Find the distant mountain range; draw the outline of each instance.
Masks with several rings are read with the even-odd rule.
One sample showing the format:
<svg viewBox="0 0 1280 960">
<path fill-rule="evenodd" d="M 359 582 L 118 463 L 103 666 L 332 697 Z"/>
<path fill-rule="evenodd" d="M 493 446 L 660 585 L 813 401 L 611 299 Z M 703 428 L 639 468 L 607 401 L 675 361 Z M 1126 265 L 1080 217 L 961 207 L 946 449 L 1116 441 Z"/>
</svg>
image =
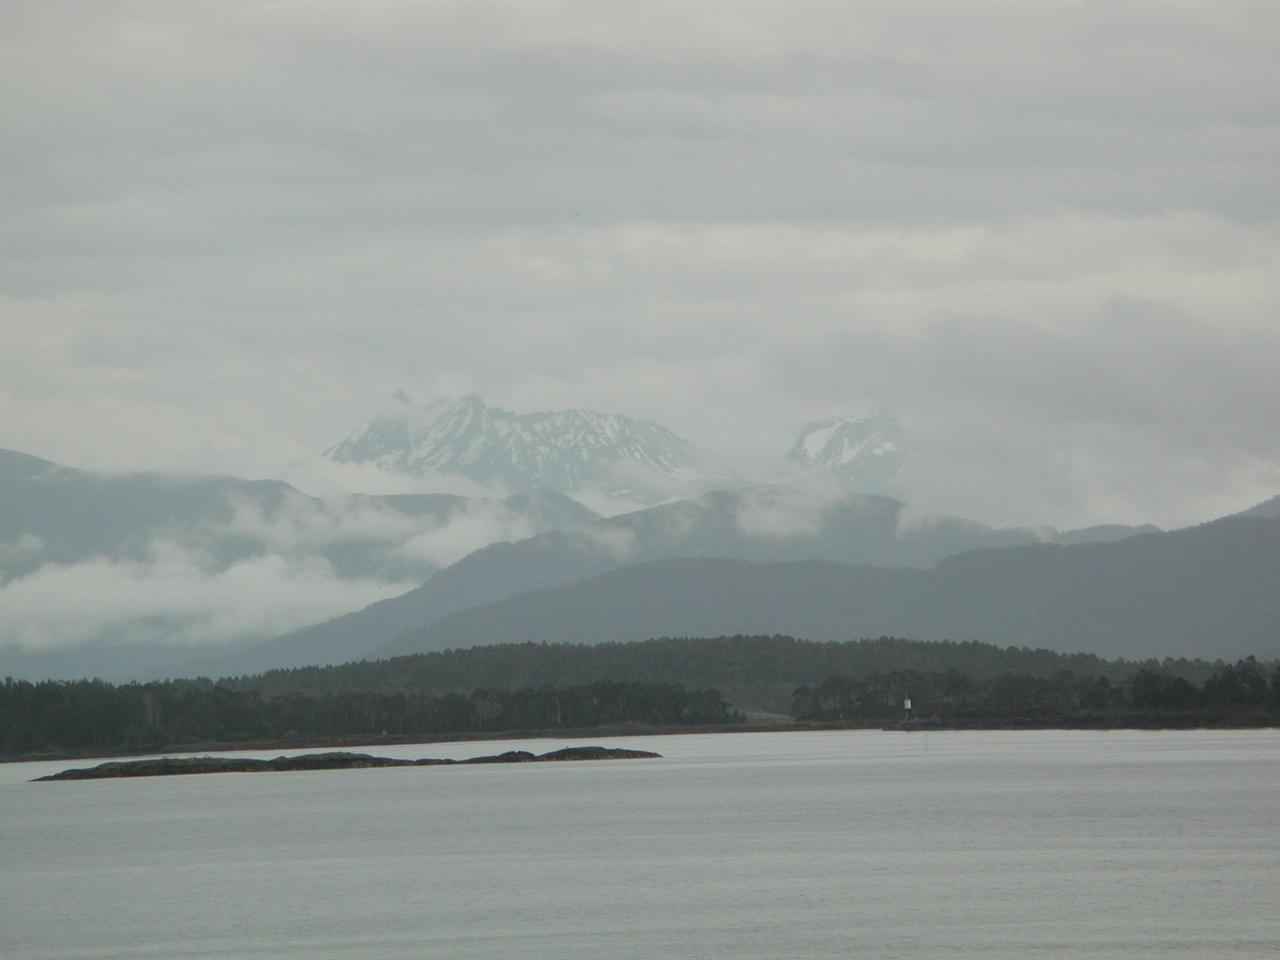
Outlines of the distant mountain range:
<svg viewBox="0 0 1280 960">
<path fill-rule="evenodd" d="M 1125 658 L 1166 657 L 1207 658 L 1280 657 L 1280 519 L 1233 517 L 1185 530 L 1141 535 L 1115 542 L 1069 546 L 1044 544 L 975 551 L 945 559 L 930 570 L 856 568 L 827 561 L 759 562 L 717 559 L 670 559 L 629 566 L 570 584 L 463 611 L 410 631 L 374 652 L 374 656 L 462 648 L 491 643 L 595 643 L 756 631 L 828 641 L 899 634 L 925 640 L 971 640 Z"/>
<path fill-rule="evenodd" d="M 779 631 L 820 639 L 880 634 L 986 640 L 1119 655 L 1179 653 L 1201 656 L 1266 653 L 1277 582 L 1271 532 L 1280 526 L 1280 497 L 1214 524 L 1166 534 L 1149 527 L 1104 526 L 1072 531 L 991 527 L 958 518 L 919 519 L 900 500 L 842 491 L 842 484 L 771 485 L 722 490 L 604 518 L 557 492 L 537 491 L 495 499 L 435 495 L 314 499 L 279 481 L 82 472 L 15 452 L 0 451 L 0 675 L 129 677 L 244 674 L 270 668 L 341 662 L 469 643 L 640 638 L 673 631 L 690 634 Z M 810 425 L 798 446 L 797 467 L 821 470 L 880 456 L 893 474 L 893 426 L 846 420 Z M 98 629 L 29 639 L 44 621 L 91 620 L 99 607 L 111 612 Z M 278 619 L 245 617 L 272 603 L 283 607 Z M 486 409 L 479 401 L 445 409 L 480 416 Z M 503 419 L 495 413 L 479 434 L 487 438 Z M 311 624 L 282 634 L 267 624 Z M 168 593 L 186 599 L 171 609 L 162 602 Z M 591 471 L 559 475 L 582 483 Z M 359 455 L 358 438 L 343 456 Z M 206 599 L 210 582 L 223 592 Z"/>
<path fill-rule="evenodd" d="M 509 490 L 550 489 L 591 502 L 598 498 L 640 506 L 695 496 L 714 490 L 748 486 L 750 482 L 659 423 L 584 410 L 566 410 L 519 414 L 487 404 L 473 393 L 460 399 L 444 398 L 396 416 L 373 421 L 323 454 L 336 462 L 372 466 L 389 473 L 423 479 L 461 477 L 485 489 Z M 807 424 L 776 471 L 778 483 L 813 478 L 833 480 L 845 491 L 895 496 L 901 492 L 905 452 L 902 427 L 891 416 L 879 415 L 857 419 L 839 418 Z"/>
<path fill-rule="evenodd" d="M 759 487 L 711 494 L 586 523 L 574 529 L 553 530 L 519 542 L 493 544 L 440 571 L 419 588 L 352 613 L 227 655 L 192 663 L 187 670 L 208 674 L 253 672 L 280 666 L 342 662 L 373 655 L 386 656 L 418 649 L 414 642 L 395 639 L 403 632 L 437 622 L 452 613 L 532 591 L 544 590 L 625 566 L 654 560 L 687 557 L 729 558 L 759 561 L 820 560 L 881 566 L 927 568 L 943 558 L 969 550 L 1039 543 L 1046 534 L 1023 529 L 995 529 L 970 521 L 942 517 L 926 523 L 906 523 L 906 505 L 888 498 L 853 494 L 821 498 L 807 488 Z M 1111 538 L 1135 532 L 1135 528 L 1099 528 L 1099 537 Z M 648 600 L 660 607 L 666 599 L 656 595 Z"/>
</svg>

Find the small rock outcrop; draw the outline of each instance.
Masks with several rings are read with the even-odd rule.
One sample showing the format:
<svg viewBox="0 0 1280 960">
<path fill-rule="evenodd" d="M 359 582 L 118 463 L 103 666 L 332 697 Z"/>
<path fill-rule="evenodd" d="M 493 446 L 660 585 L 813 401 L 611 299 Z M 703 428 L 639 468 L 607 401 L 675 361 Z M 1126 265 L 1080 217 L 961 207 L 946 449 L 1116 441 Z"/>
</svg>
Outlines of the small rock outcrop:
<svg viewBox="0 0 1280 960">
<path fill-rule="evenodd" d="M 513 751 L 461 760 L 429 758 L 402 759 L 343 752 L 282 756 L 272 759 L 205 757 L 174 758 L 169 757 L 128 761 L 113 761 L 86 768 L 77 768 L 38 778 L 32 782 L 70 780 L 163 776 L 235 772 L 280 772 L 391 767 L 626 759 L 660 758 L 659 754 L 646 751 L 589 746 L 566 748 L 540 755 L 524 751 Z"/>
</svg>

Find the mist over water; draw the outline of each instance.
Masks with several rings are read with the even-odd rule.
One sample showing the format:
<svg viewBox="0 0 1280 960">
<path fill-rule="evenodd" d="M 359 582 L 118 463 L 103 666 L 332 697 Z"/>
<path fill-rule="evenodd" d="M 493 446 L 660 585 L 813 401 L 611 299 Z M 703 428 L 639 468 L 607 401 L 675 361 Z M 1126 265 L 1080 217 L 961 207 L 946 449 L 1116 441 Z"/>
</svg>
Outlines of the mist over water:
<svg viewBox="0 0 1280 960">
<path fill-rule="evenodd" d="M 1273 957 L 1280 948 L 1275 892 L 1280 884 L 1280 730 L 1255 731 L 931 733 L 840 732 L 679 736 L 609 740 L 609 745 L 657 750 L 662 760 L 185 777 L 30 784 L 27 779 L 77 763 L 0 765 L 0 940 L 6 960 L 54 958 L 624 957 L 1090 957 Z M 560 742 L 451 743 L 369 750 L 382 755 L 468 757 L 523 746 L 543 753 Z"/>
</svg>

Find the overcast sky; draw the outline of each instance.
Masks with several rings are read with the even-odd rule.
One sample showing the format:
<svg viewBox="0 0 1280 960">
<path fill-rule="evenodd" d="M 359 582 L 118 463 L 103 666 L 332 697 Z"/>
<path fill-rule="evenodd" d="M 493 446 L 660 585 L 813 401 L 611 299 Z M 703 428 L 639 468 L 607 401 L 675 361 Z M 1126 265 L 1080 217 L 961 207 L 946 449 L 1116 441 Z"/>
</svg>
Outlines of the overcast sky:
<svg viewBox="0 0 1280 960">
<path fill-rule="evenodd" d="M 743 468 L 766 470 L 805 421 L 884 405 L 898 413 L 914 454 L 907 485 L 920 506 L 1002 523 L 1197 522 L 1280 493 L 1280 3 L 593 3 L 3 2 L 0 6 L 3 148 L 0 444 L 74 465 L 283 475 L 381 411 L 398 388 L 419 399 L 470 390 L 517 410 L 579 406 L 655 419 Z"/>
</svg>

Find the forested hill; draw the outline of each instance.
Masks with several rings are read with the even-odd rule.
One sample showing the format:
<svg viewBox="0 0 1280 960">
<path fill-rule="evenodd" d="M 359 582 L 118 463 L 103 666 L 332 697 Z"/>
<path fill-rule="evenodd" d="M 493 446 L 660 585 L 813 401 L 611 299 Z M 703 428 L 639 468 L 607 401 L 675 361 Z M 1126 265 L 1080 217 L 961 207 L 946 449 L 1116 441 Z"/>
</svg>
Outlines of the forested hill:
<svg viewBox="0 0 1280 960">
<path fill-rule="evenodd" d="M 1025 648 L 1004 648 L 977 642 L 925 642 L 888 638 L 838 642 L 813 642 L 785 636 L 740 636 L 709 638 L 664 638 L 640 642 L 591 645 L 557 644 L 506 644 L 331 666 L 279 670 L 221 681 L 230 687 L 272 694 L 316 695 L 359 692 L 448 694 L 468 692 L 477 688 L 516 689 L 585 684 L 601 680 L 678 683 L 690 688 L 717 688 L 736 707 L 788 712 L 796 686 L 820 682 L 831 676 L 858 676 L 907 670 L 928 673 L 955 672 L 981 680 L 1009 674 L 1046 678 L 1065 672 L 1079 676 L 1103 677 L 1118 685 L 1134 675 L 1141 665 L 1135 662 Z M 1200 684 L 1214 673 L 1215 664 L 1184 660 L 1160 664 L 1167 672 Z"/>
</svg>

